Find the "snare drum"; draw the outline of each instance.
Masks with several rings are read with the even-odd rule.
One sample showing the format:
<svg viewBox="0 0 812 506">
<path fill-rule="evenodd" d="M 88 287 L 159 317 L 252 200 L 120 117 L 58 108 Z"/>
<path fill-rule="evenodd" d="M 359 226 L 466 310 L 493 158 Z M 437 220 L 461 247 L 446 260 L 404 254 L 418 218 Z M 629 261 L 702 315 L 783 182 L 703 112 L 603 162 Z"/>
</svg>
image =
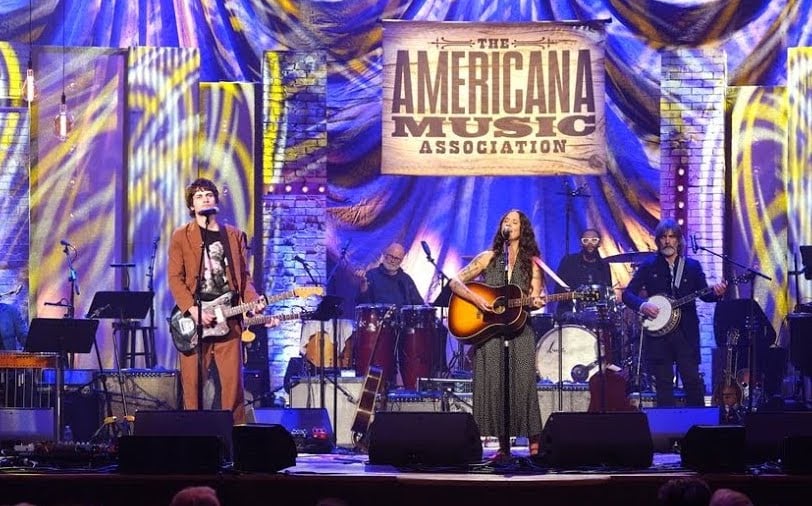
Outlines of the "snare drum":
<svg viewBox="0 0 812 506">
<path fill-rule="evenodd" d="M 573 370 L 584 373 L 586 377 L 578 377 L 578 381 L 585 381 L 597 372 L 597 335 L 585 327 L 577 325 L 564 325 L 560 327 L 561 334 L 562 352 L 561 360 L 563 369 L 561 377 L 564 382 L 574 382 Z M 548 331 L 540 340 L 536 348 L 536 369 L 540 380 L 558 384 L 559 378 L 559 328 L 556 327 Z"/>
<path fill-rule="evenodd" d="M 417 378 L 422 377 L 430 377 L 435 360 L 436 338 L 436 324 L 435 307 L 423 305 L 402 306 L 400 312 L 400 327 L 399 364 L 403 386 L 407 389 L 415 390 L 417 386 Z"/>
<path fill-rule="evenodd" d="M 391 379 L 395 371 L 395 350 L 397 319 L 396 306 L 387 304 L 362 304 L 356 306 L 355 315 L 357 340 L 353 343 L 354 347 L 355 369 L 357 376 L 366 376 L 369 366 L 376 365 L 382 369 L 382 378 L 386 381 Z"/>
</svg>

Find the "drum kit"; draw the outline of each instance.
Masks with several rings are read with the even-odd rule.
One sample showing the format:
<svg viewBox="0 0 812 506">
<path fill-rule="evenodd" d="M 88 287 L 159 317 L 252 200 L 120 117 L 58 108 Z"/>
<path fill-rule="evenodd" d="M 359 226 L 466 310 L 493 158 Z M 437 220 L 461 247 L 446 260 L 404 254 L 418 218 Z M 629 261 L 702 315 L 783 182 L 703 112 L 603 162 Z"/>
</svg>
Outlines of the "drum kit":
<svg viewBox="0 0 812 506">
<path fill-rule="evenodd" d="M 562 382 L 579 383 L 587 381 L 597 372 L 597 346 L 601 333 L 609 339 L 602 344 L 606 354 L 617 364 L 626 364 L 630 366 L 634 363 L 636 343 L 639 338 L 639 319 L 634 311 L 625 307 L 621 300 L 621 289 L 600 284 L 591 284 L 578 286 L 576 291 L 599 294 L 597 299 L 576 300 L 572 313 L 568 313 L 557 325 L 552 315 L 531 315 L 531 322 L 537 335 L 536 356 L 536 369 L 539 381 L 558 384 L 560 376 Z M 603 258 L 608 263 L 630 263 L 635 266 L 653 256 L 654 252 L 630 252 Z M 562 370 L 559 375 L 559 362 Z"/>
</svg>

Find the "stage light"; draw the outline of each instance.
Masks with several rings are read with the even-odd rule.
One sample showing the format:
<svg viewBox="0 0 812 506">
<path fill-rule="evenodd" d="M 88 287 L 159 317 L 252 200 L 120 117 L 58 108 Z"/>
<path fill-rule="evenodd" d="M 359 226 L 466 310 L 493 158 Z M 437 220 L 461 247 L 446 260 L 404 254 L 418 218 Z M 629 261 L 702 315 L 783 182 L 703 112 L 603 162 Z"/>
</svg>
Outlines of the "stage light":
<svg viewBox="0 0 812 506">
<path fill-rule="evenodd" d="M 320 193 L 324 193 L 326 190 L 325 184 L 324 186 L 323 184 L 318 186 L 318 192 Z"/>
<path fill-rule="evenodd" d="M 23 84 L 23 90 L 24 98 L 28 104 L 31 104 L 35 99 L 37 95 L 37 89 L 35 80 L 35 76 L 33 68 L 32 51 L 33 46 L 32 39 L 32 1 L 29 0 L 29 24 L 28 28 L 29 40 L 29 57 L 25 80 Z"/>
<path fill-rule="evenodd" d="M 65 141 L 73 129 L 74 123 L 74 117 L 68 110 L 65 92 L 65 32 L 68 28 L 64 26 L 65 20 L 65 2 L 62 3 L 62 21 L 63 25 L 62 30 L 62 90 L 61 101 L 58 114 L 54 119 L 54 125 L 55 133 L 61 141 Z"/>
<path fill-rule="evenodd" d="M 286 193 L 289 193 L 293 190 L 292 185 L 288 184 L 284 187 Z"/>
</svg>

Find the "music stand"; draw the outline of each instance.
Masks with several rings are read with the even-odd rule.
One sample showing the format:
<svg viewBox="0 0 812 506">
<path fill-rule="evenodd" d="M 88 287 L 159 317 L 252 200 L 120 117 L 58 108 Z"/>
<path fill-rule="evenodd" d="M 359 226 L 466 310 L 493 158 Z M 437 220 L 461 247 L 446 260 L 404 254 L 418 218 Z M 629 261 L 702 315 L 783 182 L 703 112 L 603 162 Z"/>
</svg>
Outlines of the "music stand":
<svg viewBox="0 0 812 506">
<path fill-rule="evenodd" d="M 749 298 L 746 299 L 725 300 L 717 302 L 714 312 L 714 334 L 717 347 L 722 348 L 727 348 L 727 336 L 733 330 L 738 332 L 738 341 L 736 347 L 746 350 L 746 365 L 749 369 L 748 401 L 752 401 L 755 395 L 754 389 L 759 383 L 759 374 L 775 371 L 768 371 L 766 366 L 769 354 L 770 346 L 775 342 L 776 334 L 775 330 L 758 302 Z M 736 375 L 736 370 L 730 373 Z M 733 366 L 738 367 L 738 363 Z"/>
<path fill-rule="evenodd" d="M 61 442 L 62 434 L 62 392 L 64 384 L 64 372 L 63 355 L 67 353 L 89 353 L 93 345 L 98 327 L 98 320 L 71 319 L 65 318 L 36 318 L 31 321 L 24 351 L 34 353 L 57 353 L 55 377 L 55 385 L 56 391 L 54 416 L 56 433 L 55 440 Z"/>
<path fill-rule="evenodd" d="M 338 390 L 340 389 L 347 395 L 349 394 L 339 385 L 338 378 L 338 347 L 337 324 L 336 320 L 343 312 L 341 306 L 344 298 L 334 295 L 324 295 L 322 298 L 315 311 L 308 314 L 305 319 L 307 319 L 320 322 L 319 342 L 319 354 L 320 366 L 319 370 L 320 390 L 320 407 L 324 409 L 326 400 L 326 387 L 324 342 L 325 330 L 325 322 L 329 320 L 333 320 L 333 325 L 332 336 L 334 344 L 333 350 L 334 354 L 333 359 L 333 377 L 330 379 L 334 386 L 333 394 L 333 420 L 337 420 L 337 400 Z M 334 432 L 333 437 L 333 443 L 336 444 L 336 436 Z"/>
<path fill-rule="evenodd" d="M 806 280 L 812 280 L 812 245 L 803 245 L 799 247 L 801 255 L 802 262 L 804 267 L 803 273 Z"/>
<path fill-rule="evenodd" d="M 150 291 L 100 291 L 95 293 L 87 314 L 87 318 L 110 319 L 136 319 L 140 320 L 146 317 L 152 302 L 154 293 Z"/>
<path fill-rule="evenodd" d="M 129 334 L 130 329 L 124 320 L 141 320 L 145 318 L 151 306 L 154 293 L 150 291 L 127 291 L 100 291 L 95 293 L 87 314 L 88 318 L 101 319 L 111 319 L 118 320 L 118 329 L 115 321 L 113 325 L 114 331 L 120 330 L 124 333 L 118 337 L 123 340 L 122 335 L 127 336 L 135 342 L 135 333 Z M 104 425 L 117 421 L 112 412 L 111 398 L 108 390 L 100 353 L 97 345 L 97 358 L 101 382 L 107 409 L 107 417 Z M 115 368 L 118 379 L 124 418 L 127 422 L 129 417 L 124 386 L 124 378 L 121 372 L 120 360 L 117 343 L 113 342 Z"/>
</svg>

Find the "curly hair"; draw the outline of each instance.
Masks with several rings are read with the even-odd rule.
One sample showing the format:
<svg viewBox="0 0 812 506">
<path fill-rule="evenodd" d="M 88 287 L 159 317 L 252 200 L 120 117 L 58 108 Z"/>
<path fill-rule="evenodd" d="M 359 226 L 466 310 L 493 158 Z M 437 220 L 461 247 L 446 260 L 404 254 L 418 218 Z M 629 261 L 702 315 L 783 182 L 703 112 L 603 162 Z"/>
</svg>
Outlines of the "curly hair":
<svg viewBox="0 0 812 506">
<path fill-rule="evenodd" d="M 185 200 L 187 208 L 191 217 L 196 214 L 191 209 L 193 206 L 192 202 L 195 193 L 202 190 L 205 191 L 210 191 L 214 194 L 215 202 L 219 204 L 219 192 L 217 187 L 211 180 L 204 178 L 198 178 L 187 186 L 185 189 Z"/>
<path fill-rule="evenodd" d="M 500 218 L 498 227 L 494 235 L 491 248 L 494 253 L 491 263 L 499 260 L 504 253 L 505 238 L 501 234 L 502 228 L 502 224 L 507 216 L 512 212 L 516 212 L 519 216 L 521 233 L 519 239 L 519 246 L 517 262 L 519 268 L 525 275 L 527 282 L 526 286 L 521 287 L 525 292 L 529 291 L 532 278 L 533 261 L 533 257 L 540 256 L 540 252 L 532 225 L 528 217 L 522 212 L 517 209 L 511 209 Z"/>
</svg>

